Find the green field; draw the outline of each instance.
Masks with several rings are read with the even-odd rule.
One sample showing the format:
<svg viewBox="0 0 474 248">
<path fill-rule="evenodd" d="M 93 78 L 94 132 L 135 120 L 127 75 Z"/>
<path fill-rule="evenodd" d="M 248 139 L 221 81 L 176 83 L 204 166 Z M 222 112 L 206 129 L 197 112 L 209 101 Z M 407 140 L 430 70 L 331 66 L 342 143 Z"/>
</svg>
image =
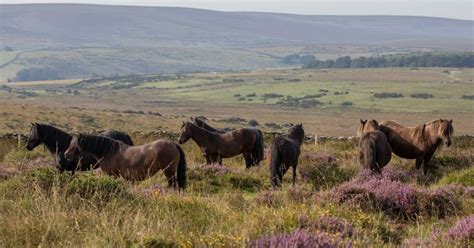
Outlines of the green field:
<svg viewBox="0 0 474 248">
<path fill-rule="evenodd" d="M 157 125 L 174 132 L 178 122 L 192 116 L 203 115 L 208 117 L 213 125 L 238 127 L 247 123 L 225 123 L 218 120 L 236 116 L 247 120 L 256 119 L 266 130 L 265 123 L 283 124 L 293 122 L 304 122 L 310 134 L 337 136 L 352 136 L 357 127 L 359 119 L 375 118 L 381 120 L 392 119 L 408 125 L 415 125 L 439 118 L 452 118 L 455 122 L 456 134 L 473 134 L 474 127 L 471 120 L 474 104 L 472 100 L 462 98 L 463 95 L 472 95 L 474 69 L 417 68 L 419 69 L 388 68 L 380 69 L 303 70 L 298 69 L 260 70 L 249 72 L 227 73 L 203 73 L 162 76 L 156 75 L 110 78 L 89 83 L 71 84 L 80 80 L 21 83 L 6 84 L 12 89 L 9 95 L 5 89 L 0 90 L 0 101 L 17 107 L 5 108 L 0 129 L 8 132 L 26 131 L 28 121 L 45 120 L 72 127 L 87 127 L 87 123 L 75 122 L 71 119 L 63 119 L 61 114 L 57 119 L 48 117 L 48 112 L 65 112 L 69 115 L 81 115 L 85 112 L 77 108 L 85 108 L 102 128 L 112 127 L 129 130 L 153 129 Z M 143 111 L 145 115 L 136 117 L 143 120 L 134 127 L 123 126 L 120 121 L 122 117 L 113 112 L 125 110 Z M 282 104 L 288 97 L 301 98 L 313 95 L 318 104 L 308 107 L 298 105 L 294 106 Z M 382 92 L 403 94 L 402 98 L 378 98 L 373 95 Z M 280 97 L 263 99 L 262 96 L 269 93 L 280 94 Z M 414 98 L 410 95 L 418 93 L 428 94 L 429 98 Z M 147 116 L 147 111 L 162 113 L 161 117 Z M 9 128 L 8 123 L 16 120 L 20 123 L 10 126 L 18 128 Z M 38 108 L 45 110 L 46 115 L 38 114 Z M 31 112 L 26 118 L 20 112 Z M 109 122 L 102 119 L 118 120 Z"/>
</svg>

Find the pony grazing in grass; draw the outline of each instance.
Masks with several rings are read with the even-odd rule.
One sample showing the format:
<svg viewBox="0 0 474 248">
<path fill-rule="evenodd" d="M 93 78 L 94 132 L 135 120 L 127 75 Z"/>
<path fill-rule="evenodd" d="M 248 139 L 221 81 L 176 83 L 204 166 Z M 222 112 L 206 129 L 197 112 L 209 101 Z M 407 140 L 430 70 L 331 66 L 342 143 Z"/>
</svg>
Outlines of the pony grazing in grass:
<svg viewBox="0 0 474 248">
<path fill-rule="evenodd" d="M 199 127 L 190 122 L 183 122 L 181 129 L 181 134 L 179 138 L 179 143 L 182 144 L 186 142 L 190 139 L 194 140 L 196 144 L 200 147 L 206 159 L 207 165 L 216 162 L 222 165 L 222 158 L 229 158 L 241 154 L 243 154 L 247 168 L 258 165 L 264 156 L 264 145 L 263 134 L 260 130 L 253 128 L 244 128 L 224 133 L 215 133 Z"/>
<path fill-rule="evenodd" d="M 451 144 L 451 136 L 453 133 L 453 129 L 452 120 L 440 119 L 431 121 L 425 124 L 414 127 L 406 127 L 394 121 L 385 121 L 380 124 L 380 130 L 385 133 L 390 144 L 392 150 L 397 156 L 408 159 L 416 159 L 416 168 L 419 170 L 423 162 L 423 171 L 426 175 L 432 155 L 443 142 L 448 148 Z"/>
<path fill-rule="evenodd" d="M 124 143 L 106 137 L 82 134 L 73 137 L 68 148 L 64 154 L 67 159 L 72 159 L 82 154 L 90 155 L 97 159 L 100 167 L 106 174 L 122 177 L 127 180 L 134 181 L 140 181 L 152 176 L 162 169 L 167 179 L 170 187 L 175 187 L 176 183 L 180 188 L 184 188 L 186 183 L 186 161 L 184 152 L 179 145 L 169 140 L 158 140 L 144 145 L 136 146 L 131 146 Z"/>
<path fill-rule="evenodd" d="M 77 170 L 83 171 L 97 168 L 97 160 L 90 156 L 86 156 L 78 157 L 73 160 L 69 160 L 65 159 L 64 154 L 72 139 L 72 135 L 69 134 L 53 126 L 45 124 L 36 123 L 32 123 L 26 146 L 27 149 L 31 151 L 40 144 L 44 144 L 50 152 L 56 162 L 57 166 L 60 171 L 71 171 L 73 172 Z M 99 135 L 121 141 L 129 145 L 133 145 L 133 142 L 128 134 L 118 131 L 111 130 L 104 132 Z"/>
<path fill-rule="evenodd" d="M 293 185 L 295 185 L 296 177 L 296 168 L 298 163 L 298 159 L 300 154 L 300 148 L 304 140 L 305 134 L 302 124 L 298 124 L 289 128 L 287 135 L 278 137 L 275 138 L 272 142 L 269 149 L 270 157 L 270 177 L 271 183 L 273 187 L 280 187 L 283 179 L 283 176 L 288 170 L 291 166 L 293 169 Z"/>
<path fill-rule="evenodd" d="M 360 137 L 358 145 L 359 155 L 359 161 L 360 165 L 364 168 L 369 169 L 374 172 L 380 173 L 382 168 L 390 162 L 391 158 L 391 154 L 392 152 L 386 136 L 384 133 L 379 130 L 379 123 L 375 120 L 360 120 L 360 126 L 358 130 L 357 135 Z"/>
</svg>

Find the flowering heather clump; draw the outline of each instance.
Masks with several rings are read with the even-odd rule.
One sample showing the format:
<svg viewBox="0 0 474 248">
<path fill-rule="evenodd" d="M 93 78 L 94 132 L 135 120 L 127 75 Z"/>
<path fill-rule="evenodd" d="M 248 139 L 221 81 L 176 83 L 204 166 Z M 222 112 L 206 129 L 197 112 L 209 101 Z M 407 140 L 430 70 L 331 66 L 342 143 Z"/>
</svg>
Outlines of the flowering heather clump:
<svg viewBox="0 0 474 248">
<path fill-rule="evenodd" d="M 233 171 L 231 168 L 227 167 L 217 164 L 210 164 L 202 167 L 201 170 L 202 170 L 207 174 L 221 175 L 229 173 L 232 173 Z"/>
<path fill-rule="evenodd" d="M 250 247 L 262 248 L 285 247 L 319 247 L 323 248 L 344 247 L 352 247 L 351 241 L 345 241 L 341 238 L 337 237 L 332 237 L 328 234 L 323 232 L 312 234 L 300 229 L 296 229 L 293 233 L 289 234 L 280 234 L 270 235 L 264 236 L 252 241 L 247 245 Z"/>
<path fill-rule="evenodd" d="M 459 195 L 458 194 L 462 189 L 459 188 L 453 185 L 454 186 L 447 186 L 441 187 L 430 192 L 424 192 L 423 196 L 427 199 L 423 209 L 431 216 L 438 216 L 439 218 L 443 218 L 448 215 L 456 213 L 462 206 Z"/>
<path fill-rule="evenodd" d="M 381 174 L 382 174 L 382 177 L 388 179 L 392 181 L 396 181 L 405 182 L 410 181 L 410 180 L 415 178 L 415 175 L 411 172 L 399 169 L 394 168 L 394 167 L 389 165 L 389 166 L 384 167 Z"/>
<path fill-rule="evenodd" d="M 337 202 L 353 202 L 360 205 L 364 208 L 372 208 L 379 209 L 391 216 L 396 217 L 401 216 L 404 218 L 414 218 L 418 212 L 417 197 L 417 190 L 400 182 L 383 179 L 373 178 L 364 182 L 356 180 L 349 181 L 334 190 L 334 196 Z"/>
<path fill-rule="evenodd" d="M 454 226 L 449 229 L 448 234 L 449 239 L 452 240 L 469 243 L 470 242 L 474 242 L 474 215 L 470 215 L 470 216 L 464 218 L 458 221 Z"/>
<path fill-rule="evenodd" d="M 471 215 L 460 220 L 455 224 L 446 232 L 442 232 L 436 228 L 428 239 L 410 239 L 405 241 L 403 247 L 446 247 L 450 246 L 457 247 L 471 247 L 474 243 L 474 215 Z"/>
</svg>

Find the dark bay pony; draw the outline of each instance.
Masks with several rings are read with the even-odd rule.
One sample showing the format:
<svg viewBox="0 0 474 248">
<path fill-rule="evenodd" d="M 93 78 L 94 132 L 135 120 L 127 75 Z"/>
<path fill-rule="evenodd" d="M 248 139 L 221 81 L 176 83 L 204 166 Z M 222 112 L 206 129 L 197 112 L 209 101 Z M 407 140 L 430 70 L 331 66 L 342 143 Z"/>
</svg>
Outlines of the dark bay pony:
<svg viewBox="0 0 474 248">
<path fill-rule="evenodd" d="M 379 125 L 376 120 L 360 120 L 360 126 L 356 134 L 360 137 L 358 145 L 359 155 L 359 161 L 360 165 L 364 168 L 369 169 L 373 172 L 380 173 L 382 168 L 390 162 L 392 152 L 386 136 L 383 132 L 380 131 Z"/>
<path fill-rule="evenodd" d="M 179 143 L 182 144 L 191 139 L 199 146 L 206 158 L 207 164 L 210 164 L 214 162 L 222 163 L 222 158 L 229 158 L 238 155 L 242 153 L 244 157 L 247 168 L 258 165 L 264 156 L 264 147 L 263 134 L 261 131 L 254 128 L 244 128 L 224 133 L 215 133 L 199 127 L 190 122 L 183 122 L 181 129 L 181 134 L 179 139 Z"/>
<path fill-rule="evenodd" d="M 451 137 L 453 130 L 452 120 L 439 119 L 414 127 L 406 127 L 394 121 L 385 121 L 380 124 L 380 130 L 386 134 L 392 150 L 397 156 L 408 159 L 416 159 L 416 168 L 419 170 L 423 162 L 423 171 L 426 175 L 432 155 L 443 142 L 448 148 L 451 144 Z"/>
<path fill-rule="evenodd" d="M 56 162 L 57 166 L 60 171 L 71 171 L 73 172 L 77 170 L 83 171 L 97 168 L 97 160 L 90 156 L 85 156 L 72 160 L 65 159 L 64 154 L 72 139 L 73 136 L 53 126 L 45 124 L 36 123 L 32 123 L 26 146 L 27 149 L 31 151 L 40 144 L 44 144 L 51 154 Z M 128 134 L 118 131 L 111 130 L 101 133 L 100 135 L 124 142 L 129 145 L 133 145 L 133 142 Z"/>
<path fill-rule="evenodd" d="M 186 183 L 186 161 L 184 152 L 180 146 L 172 141 L 163 139 L 139 146 L 131 146 L 124 143 L 106 137 L 82 134 L 73 137 L 68 148 L 65 153 L 66 159 L 72 159 L 83 154 L 92 156 L 97 159 L 100 167 L 106 174 L 123 177 L 125 180 L 138 181 L 143 180 L 157 173 L 160 169 L 163 170 L 168 182 L 169 186 L 173 187 L 177 184 L 180 188 L 184 188 Z"/>
<path fill-rule="evenodd" d="M 300 148 L 304 140 L 305 134 L 302 124 L 298 124 L 289 128 L 287 135 L 283 136 L 277 137 L 272 141 L 269 149 L 270 157 L 270 177 L 271 183 L 273 187 L 281 187 L 283 176 L 288 170 L 291 166 L 293 169 L 293 185 L 295 185 L 296 177 L 296 170 L 300 153 Z"/>
</svg>

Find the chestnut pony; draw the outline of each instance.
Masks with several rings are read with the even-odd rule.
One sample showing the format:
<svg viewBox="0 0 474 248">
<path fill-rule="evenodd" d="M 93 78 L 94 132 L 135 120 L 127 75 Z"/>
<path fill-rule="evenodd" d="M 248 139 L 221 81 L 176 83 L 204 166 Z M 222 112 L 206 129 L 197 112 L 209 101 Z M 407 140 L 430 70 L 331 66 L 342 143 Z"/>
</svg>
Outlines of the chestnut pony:
<svg viewBox="0 0 474 248">
<path fill-rule="evenodd" d="M 444 143 L 448 148 L 451 144 L 451 135 L 453 134 L 453 130 L 452 120 L 439 119 L 414 127 L 406 127 L 394 121 L 385 121 L 380 124 L 380 130 L 386 134 L 392 150 L 397 156 L 408 159 L 416 159 L 416 168 L 419 170 L 423 162 L 423 171 L 426 175 L 432 157 L 437 148 Z"/>
<path fill-rule="evenodd" d="M 186 165 L 185 154 L 179 145 L 169 140 L 157 140 L 147 144 L 136 146 L 130 146 L 122 142 L 119 142 L 106 137 L 82 134 L 74 136 L 65 154 L 66 159 L 72 159 L 81 154 L 90 155 L 97 159 L 100 167 L 107 174 L 116 176 L 120 176 L 127 180 L 136 181 L 143 180 L 157 173 L 160 169 L 163 170 L 168 182 L 169 186 L 173 187 L 177 184 L 180 188 L 184 188 L 186 183 Z"/>
<path fill-rule="evenodd" d="M 360 126 L 358 130 L 357 135 L 360 137 L 358 145 L 359 155 L 359 162 L 361 166 L 366 169 L 369 169 L 373 172 L 380 173 L 383 167 L 388 164 L 391 159 L 391 154 L 392 152 L 386 136 L 384 133 L 379 130 L 379 123 L 375 120 L 360 120 Z"/>
</svg>

